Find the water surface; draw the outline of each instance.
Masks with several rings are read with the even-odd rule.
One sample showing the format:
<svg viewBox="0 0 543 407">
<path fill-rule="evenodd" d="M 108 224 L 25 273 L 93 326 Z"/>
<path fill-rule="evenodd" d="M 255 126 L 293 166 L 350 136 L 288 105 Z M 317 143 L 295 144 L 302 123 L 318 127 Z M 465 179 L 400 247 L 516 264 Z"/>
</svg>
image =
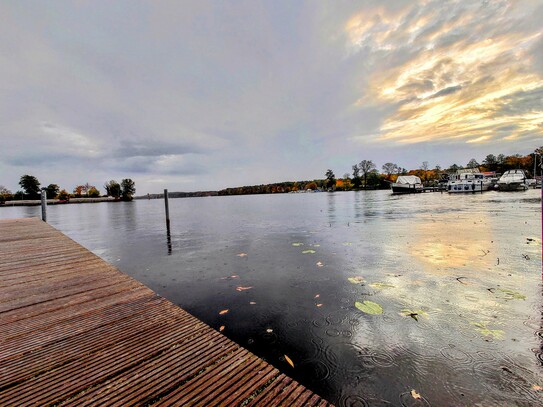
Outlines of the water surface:
<svg viewBox="0 0 543 407">
<path fill-rule="evenodd" d="M 541 203 L 539 189 L 518 193 L 490 192 L 465 196 L 431 193 L 396 197 L 385 191 L 216 197 L 170 200 L 171 238 L 166 237 L 163 202 L 158 200 L 113 203 L 49 206 L 47 215 L 50 223 L 95 253 L 217 329 L 224 327 L 223 333 L 337 405 L 451 406 L 466 405 L 535 405 L 543 402 L 541 226 Z M 0 208 L 0 218 L 39 216 L 39 207 Z M 369 315 L 355 308 L 355 302 L 371 301 L 382 306 L 383 314 Z M 355 284 L 347 279 L 354 277 L 362 282 Z M 412 389 L 422 398 L 414 399 Z M 284 358 L 291 358 L 294 368 Z"/>
</svg>

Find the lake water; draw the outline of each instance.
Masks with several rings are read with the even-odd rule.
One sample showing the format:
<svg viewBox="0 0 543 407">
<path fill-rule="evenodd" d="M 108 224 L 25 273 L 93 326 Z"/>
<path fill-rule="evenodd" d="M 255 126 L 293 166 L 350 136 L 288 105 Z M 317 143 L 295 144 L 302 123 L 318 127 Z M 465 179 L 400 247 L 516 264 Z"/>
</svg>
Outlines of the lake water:
<svg viewBox="0 0 543 407">
<path fill-rule="evenodd" d="M 474 405 L 494 406 L 543 404 L 543 297 L 541 257 L 541 202 L 539 189 L 516 193 L 489 192 L 471 195 L 426 194 L 394 196 L 388 191 L 350 192 L 170 199 L 171 239 L 166 237 L 163 200 L 54 206 L 48 207 L 48 222 L 89 249 L 215 328 L 224 327 L 223 333 L 338 406 L 422 405 L 445 406 Z M 39 207 L 0 208 L 0 218 L 39 216 Z M 354 307 L 356 302 L 370 301 L 382 307 L 382 314 L 368 314 Z"/>
</svg>

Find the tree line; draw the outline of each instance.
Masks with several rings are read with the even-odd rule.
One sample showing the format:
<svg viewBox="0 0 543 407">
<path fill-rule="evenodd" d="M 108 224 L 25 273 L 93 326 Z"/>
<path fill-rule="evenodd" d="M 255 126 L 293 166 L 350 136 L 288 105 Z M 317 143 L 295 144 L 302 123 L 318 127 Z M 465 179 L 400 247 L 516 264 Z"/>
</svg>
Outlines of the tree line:
<svg viewBox="0 0 543 407">
<path fill-rule="evenodd" d="M 60 189 L 59 184 L 51 184 L 42 187 L 38 179 L 34 176 L 26 174 L 20 177 L 19 184 L 21 189 L 13 193 L 5 187 L 0 184 L 0 202 L 12 200 L 40 200 L 41 192 L 44 191 L 48 199 L 56 199 L 68 202 L 70 198 L 94 198 L 102 196 L 107 197 L 109 196 L 122 201 L 131 201 L 136 191 L 134 181 L 130 179 L 124 179 L 119 183 L 113 179 L 104 184 L 105 194 L 101 195 L 100 191 L 95 186 L 88 183 L 76 186 L 71 193 L 64 189 Z"/>
<path fill-rule="evenodd" d="M 427 161 L 423 161 L 419 168 L 408 170 L 395 163 L 387 162 L 381 166 L 381 173 L 378 169 L 376 164 L 371 160 L 363 160 L 351 166 L 351 173 L 346 173 L 341 177 L 336 177 L 332 169 L 328 169 L 325 174 L 325 178 L 306 181 L 285 182 L 228 188 L 218 191 L 218 195 L 233 195 L 283 193 L 294 192 L 302 190 L 331 190 L 344 191 L 366 189 L 389 189 L 392 182 L 402 175 L 417 175 L 426 186 L 437 185 L 447 174 L 451 174 L 461 169 L 472 168 L 484 172 L 493 172 L 499 174 L 512 169 L 523 169 L 529 174 L 534 176 L 537 174 L 532 174 L 536 160 L 540 164 L 543 152 L 543 146 L 531 153 L 524 155 L 517 154 L 507 156 L 503 154 L 488 154 L 480 164 L 474 157 L 468 161 L 465 166 L 454 164 L 444 169 L 437 164 L 432 169 Z"/>
</svg>

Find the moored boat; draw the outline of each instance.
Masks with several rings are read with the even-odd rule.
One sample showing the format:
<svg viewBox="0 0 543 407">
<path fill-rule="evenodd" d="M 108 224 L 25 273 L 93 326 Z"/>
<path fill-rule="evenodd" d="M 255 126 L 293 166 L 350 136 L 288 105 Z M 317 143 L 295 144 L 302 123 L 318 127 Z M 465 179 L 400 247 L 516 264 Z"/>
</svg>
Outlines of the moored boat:
<svg viewBox="0 0 543 407">
<path fill-rule="evenodd" d="M 530 182 L 524 170 L 520 169 L 515 169 L 513 170 L 509 170 L 504 173 L 497 182 L 498 188 L 501 191 L 523 191 L 529 189 Z"/>
<path fill-rule="evenodd" d="M 454 174 L 450 176 L 447 186 L 447 191 L 450 193 L 458 193 L 481 192 L 489 190 L 492 185 L 492 180 L 476 169 L 462 169 L 464 170 L 459 170 Z"/>
<path fill-rule="evenodd" d="M 397 194 L 414 193 L 423 192 L 423 185 L 421 180 L 418 176 L 410 175 L 405 176 L 399 176 L 394 184 L 392 182 L 392 189 L 393 193 Z"/>
</svg>

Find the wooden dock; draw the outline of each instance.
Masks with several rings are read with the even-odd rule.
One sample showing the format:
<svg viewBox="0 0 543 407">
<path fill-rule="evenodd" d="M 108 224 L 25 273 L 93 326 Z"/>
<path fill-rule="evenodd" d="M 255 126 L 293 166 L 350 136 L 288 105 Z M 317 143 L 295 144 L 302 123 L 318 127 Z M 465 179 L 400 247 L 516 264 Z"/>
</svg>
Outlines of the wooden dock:
<svg viewBox="0 0 543 407">
<path fill-rule="evenodd" d="M 107 263 L 41 220 L 33 219 L 0 220 L 0 406 L 56 405 L 61 406 L 129 406 L 134 405 L 199 406 L 221 405 L 228 406 L 330 406 L 328 402 L 189 314 Z"/>
</svg>

